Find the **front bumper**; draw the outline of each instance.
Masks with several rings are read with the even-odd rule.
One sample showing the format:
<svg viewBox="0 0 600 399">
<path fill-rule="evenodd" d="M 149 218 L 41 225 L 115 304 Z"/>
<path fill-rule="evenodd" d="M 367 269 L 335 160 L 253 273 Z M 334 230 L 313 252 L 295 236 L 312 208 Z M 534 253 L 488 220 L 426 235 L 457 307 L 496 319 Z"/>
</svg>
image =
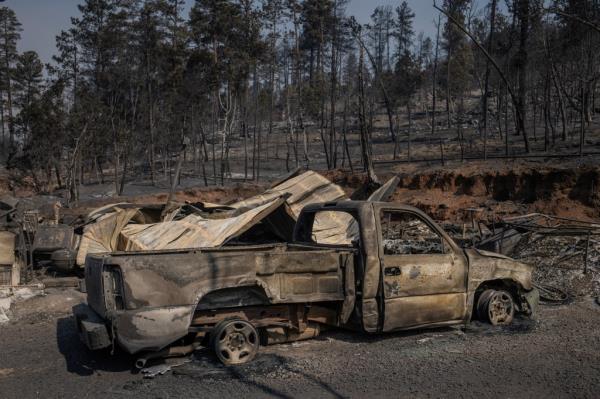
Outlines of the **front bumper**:
<svg viewBox="0 0 600 399">
<path fill-rule="evenodd" d="M 528 309 L 527 308 L 525 312 L 532 318 L 536 318 L 538 312 L 540 296 L 539 292 L 535 287 L 531 290 L 521 294 Z"/>
<path fill-rule="evenodd" d="M 105 321 L 86 304 L 80 304 L 73 307 L 73 311 L 79 336 L 82 342 L 91 350 L 97 350 L 110 347 L 112 346 L 112 341 Z"/>
</svg>

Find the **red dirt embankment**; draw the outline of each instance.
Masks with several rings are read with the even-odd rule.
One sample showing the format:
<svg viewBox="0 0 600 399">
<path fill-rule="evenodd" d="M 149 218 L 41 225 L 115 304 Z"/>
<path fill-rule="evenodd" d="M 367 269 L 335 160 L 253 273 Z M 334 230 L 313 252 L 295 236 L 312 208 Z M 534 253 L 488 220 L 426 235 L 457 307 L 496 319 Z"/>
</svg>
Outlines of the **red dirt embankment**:
<svg viewBox="0 0 600 399">
<path fill-rule="evenodd" d="M 550 166 L 546 163 L 534 164 L 494 164 L 489 162 L 483 165 L 475 164 L 446 165 L 446 169 L 412 165 L 378 173 L 383 182 L 395 173 L 400 177 L 400 184 L 390 200 L 408 204 L 419 208 L 441 221 L 461 221 L 468 217 L 464 209 L 471 208 L 482 209 L 477 218 L 490 220 L 495 217 L 539 212 L 557 216 L 597 221 L 600 217 L 600 166 L 594 165 L 580 166 L 576 165 Z M 244 199 L 263 192 L 269 184 L 237 183 L 227 187 L 196 187 L 178 191 L 175 196 L 176 201 L 208 202 L 224 204 Z M 106 197 L 81 201 L 78 207 L 62 211 L 73 216 L 87 214 L 90 210 L 109 203 L 130 202 L 141 204 L 165 203 L 169 194 L 161 193 L 122 197 Z M 366 174 L 335 170 L 320 172 L 326 177 L 343 188 L 349 196 L 366 182 Z M 92 192 L 94 186 L 87 186 Z"/>
<path fill-rule="evenodd" d="M 513 215 L 537 212 L 563 217 L 597 221 L 600 217 L 600 167 L 591 166 L 564 168 L 525 166 L 521 165 L 515 168 L 495 171 L 474 167 L 465 167 L 454 170 L 440 169 L 420 172 L 399 173 L 400 182 L 391 200 L 408 204 L 419 208 L 439 220 L 457 221 L 466 218 L 465 208 L 481 209 L 480 217 L 490 219 L 495 216 Z M 365 176 L 361 174 L 351 174 L 338 171 L 323 174 L 350 192 L 361 185 L 365 180 Z M 381 174 L 386 178 L 391 176 Z"/>
</svg>

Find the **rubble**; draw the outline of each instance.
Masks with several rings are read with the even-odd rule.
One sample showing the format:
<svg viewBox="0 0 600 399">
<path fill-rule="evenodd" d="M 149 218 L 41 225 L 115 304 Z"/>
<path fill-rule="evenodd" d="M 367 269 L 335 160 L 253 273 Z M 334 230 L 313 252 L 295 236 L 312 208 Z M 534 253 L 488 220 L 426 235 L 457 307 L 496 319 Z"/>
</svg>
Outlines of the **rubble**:
<svg viewBox="0 0 600 399">
<path fill-rule="evenodd" d="M 174 368 L 179 367 L 192 362 L 191 357 L 186 357 L 167 361 L 169 362 L 158 364 L 141 369 L 140 372 L 144 377 L 144 378 L 151 379 L 159 375 L 163 375 Z"/>
<path fill-rule="evenodd" d="M 10 321 L 10 311 L 12 304 L 18 301 L 23 301 L 38 296 L 44 295 L 44 284 L 33 284 L 35 285 L 21 286 L 14 286 L 0 287 L 0 324 Z"/>
<path fill-rule="evenodd" d="M 498 233 L 480 242 L 476 247 L 492 249 L 528 264 L 535 265 L 534 280 L 549 299 L 556 296 L 565 301 L 569 297 L 600 296 L 600 224 L 572 219 L 561 218 L 542 214 L 530 214 L 521 216 L 502 219 L 503 229 Z"/>
<path fill-rule="evenodd" d="M 587 239 L 582 236 L 554 236 L 538 235 L 534 233 L 526 235 L 519 243 L 511 255 L 516 259 L 535 266 L 534 279 L 539 284 L 558 288 L 575 297 L 588 296 L 600 297 L 600 246 L 597 241 L 590 240 L 589 250 L 586 262 L 585 252 L 587 245 Z"/>
</svg>

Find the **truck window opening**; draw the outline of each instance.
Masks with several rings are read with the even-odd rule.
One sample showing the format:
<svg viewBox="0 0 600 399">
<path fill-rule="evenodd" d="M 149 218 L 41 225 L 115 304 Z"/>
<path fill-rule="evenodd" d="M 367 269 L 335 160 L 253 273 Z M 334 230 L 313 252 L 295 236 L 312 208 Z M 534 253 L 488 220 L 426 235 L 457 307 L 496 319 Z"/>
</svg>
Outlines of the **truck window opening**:
<svg viewBox="0 0 600 399">
<path fill-rule="evenodd" d="M 442 237 L 416 215 L 404 212 L 399 212 L 383 211 L 381 215 L 382 238 L 382 242 L 385 255 L 403 255 L 426 254 L 445 254 L 444 246 Z"/>
</svg>

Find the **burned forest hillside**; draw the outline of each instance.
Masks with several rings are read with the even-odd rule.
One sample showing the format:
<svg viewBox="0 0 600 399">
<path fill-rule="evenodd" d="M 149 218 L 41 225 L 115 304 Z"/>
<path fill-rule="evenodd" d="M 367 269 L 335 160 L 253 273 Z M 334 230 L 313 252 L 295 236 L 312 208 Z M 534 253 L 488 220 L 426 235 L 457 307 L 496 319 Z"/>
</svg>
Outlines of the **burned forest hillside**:
<svg viewBox="0 0 600 399">
<path fill-rule="evenodd" d="M 517 161 L 562 168 L 584 164 L 596 169 L 600 150 L 600 133 L 596 113 L 600 11 L 596 2 L 582 1 L 443 1 L 429 9 L 432 30 L 418 33 L 414 26 L 415 13 L 406 1 L 393 6 L 375 6 L 367 24 L 348 14 L 346 0 L 306 1 L 128 1 L 83 1 L 73 11 L 75 18 L 56 38 L 56 51 L 51 60 L 42 60 L 34 51 L 18 52 L 23 27 L 11 7 L 1 8 L 0 113 L 1 117 L 0 190 L 17 194 L 57 193 L 67 205 L 75 204 L 96 184 L 105 196 L 140 194 L 131 185 L 168 188 L 180 168 L 179 182 L 187 186 L 225 186 L 234 183 L 268 181 L 297 168 L 366 173 L 369 180 L 377 180 L 377 174 L 436 166 L 448 171 L 475 162 L 492 173 L 495 167 L 509 168 Z"/>
</svg>

